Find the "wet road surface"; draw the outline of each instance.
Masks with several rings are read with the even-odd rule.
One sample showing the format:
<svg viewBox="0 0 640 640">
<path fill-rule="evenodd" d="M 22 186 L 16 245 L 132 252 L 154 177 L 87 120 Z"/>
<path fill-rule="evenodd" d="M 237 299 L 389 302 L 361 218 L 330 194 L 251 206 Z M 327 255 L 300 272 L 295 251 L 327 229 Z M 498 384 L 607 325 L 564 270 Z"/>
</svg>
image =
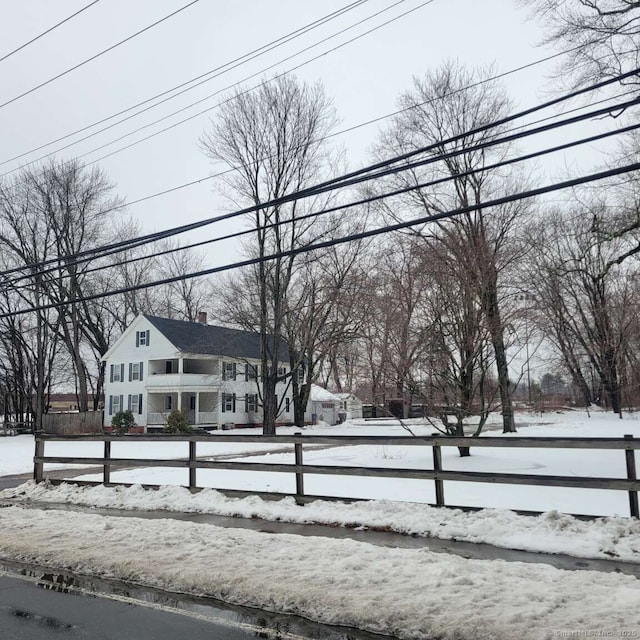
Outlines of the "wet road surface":
<svg viewBox="0 0 640 640">
<path fill-rule="evenodd" d="M 276 640 L 379 640 L 383 637 L 353 629 L 320 625 L 298 617 L 275 614 L 247 608 L 227 605 L 214 600 L 181 595 L 115 581 L 71 574 L 52 573 L 52 570 L 13 562 L 0 561 L 0 629 L 7 640 L 140 640 L 246 640 L 255 637 Z"/>
</svg>

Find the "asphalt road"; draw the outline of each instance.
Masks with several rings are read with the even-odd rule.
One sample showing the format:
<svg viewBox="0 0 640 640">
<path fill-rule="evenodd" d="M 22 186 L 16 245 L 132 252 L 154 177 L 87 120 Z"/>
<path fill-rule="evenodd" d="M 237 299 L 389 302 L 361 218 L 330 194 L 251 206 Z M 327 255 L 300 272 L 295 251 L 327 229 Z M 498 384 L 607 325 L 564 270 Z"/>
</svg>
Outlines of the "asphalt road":
<svg viewBox="0 0 640 640">
<path fill-rule="evenodd" d="M 145 588 L 122 582 L 77 575 L 51 573 L 51 570 L 5 561 L 0 563 L 0 637 L 13 640 L 165 640 L 245 640 L 256 637 L 275 640 L 376 640 L 382 637 L 358 630 L 320 625 L 301 618 L 222 604 L 216 601 Z"/>
<path fill-rule="evenodd" d="M 22 474 L 23 475 L 4 476 L 0 476 L 0 490 L 15 487 L 23 483 L 32 478 L 32 475 L 28 475 Z"/>
<path fill-rule="evenodd" d="M 6 576 L 0 578 L 0 625 L 3 637 L 15 640 L 49 640 L 62 637 L 69 640 L 123 640 L 132 639 L 174 640 L 178 638 L 200 639 L 243 640 L 256 637 L 255 630 L 251 631 L 209 620 L 106 598 L 60 592 L 40 586 L 35 582 Z"/>
</svg>

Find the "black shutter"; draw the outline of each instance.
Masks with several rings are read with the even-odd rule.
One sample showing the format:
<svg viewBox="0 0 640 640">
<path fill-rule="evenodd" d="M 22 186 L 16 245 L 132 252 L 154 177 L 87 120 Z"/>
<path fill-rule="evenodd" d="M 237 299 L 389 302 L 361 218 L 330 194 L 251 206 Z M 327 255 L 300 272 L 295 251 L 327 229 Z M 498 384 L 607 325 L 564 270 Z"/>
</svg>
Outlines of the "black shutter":
<svg viewBox="0 0 640 640">
<path fill-rule="evenodd" d="M 236 395 L 235 393 L 232 395 L 233 409 L 234 414 L 236 411 Z"/>
<path fill-rule="evenodd" d="M 139 394 L 138 407 L 138 414 L 142 414 L 142 394 Z"/>
<path fill-rule="evenodd" d="M 146 346 L 149 346 L 150 344 L 150 332 L 148 329 L 146 332 Z"/>
<path fill-rule="evenodd" d="M 132 405 L 131 406 L 132 401 L 132 397 L 131 394 L 128 394 L 128 397 L 127 410 L 131 411 Z"/>
<path fill-rule="evenodd" d="M 233 378 L 232 378 L 235 382 L 236 378 L 237 372 L 237 369 L 235 361 L 232 365 L 233 371 Z M 234 410 L 235 412 L 235 409 Z"/>
<path fill-rule="evenodd" d="M 139 380 L 142 381 L 143 379 L 143 362 L 140 362 L 139 365 Z"/>
<path fill-rule="evenodd" d="M 108 412 L 109 410 L 109 415 L 112 415 L 113 413 L 113 398 L 110 394 L 109 399 L 109 407 Z"/>
<path fill-rule="evenodd" d="M 140 343 L 139 337 L 140 339 L 140 332 L 138 331 L 136 331 L 136 347 L 139 347 L 139 341 Z"/>
<path fill-rule="evenodd" d="M 128 379 L 130 383 L 132 380 L 132 363 L 129 363 L 129 367 L 128 368 L 129 370 L 128 375 Z"/>
<path fill-rule="evenodd" d="M 249 364 L 247 363 L 245 363 L 245 381 L 248 381 L 249 379 Z"/>
<path fill-rule="evenodd" d="M 124 410 L 123 401 L 123 395 L 120 395 L 120 411 L 122 411 Z"/>
<path fill-rule="evenodd" d="M 221 411 L 224 412 L 227 410 L 225 408 L 226 394 L 222 393 L 221 395 L 222 401 Z"/>
<path fill-rule="evenodd" d="M 223 360 L 221 365 L 222 367 L 222 380 L 225 381 L 226 379 L 226 364 Z"/>
<path fill-rule="evenodd" d="M 249 413 L 249 395 L 247 392 L 245 395 L 245 412 Z"/>
<path fill-rule="evenodd" d="M 110 366 L 110 381 L 112 384 L 113 380 L 114 370 L 114 366 L 112 363 Z M 111 411 L 110 412 L 111 414 Z"/>
<path fill-rule="evenodd" d="M 120 381 L 123 382 L 124 382 L 125 378 L 124 377 L 124 363 L 121 363 L 120 366 Z"/>
</svg>

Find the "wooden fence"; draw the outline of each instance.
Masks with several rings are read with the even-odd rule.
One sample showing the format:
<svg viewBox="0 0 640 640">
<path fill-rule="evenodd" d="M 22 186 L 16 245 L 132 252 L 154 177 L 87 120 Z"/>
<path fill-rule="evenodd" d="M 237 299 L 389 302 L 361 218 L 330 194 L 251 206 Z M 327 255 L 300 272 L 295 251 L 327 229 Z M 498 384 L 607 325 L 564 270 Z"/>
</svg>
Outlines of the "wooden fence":
<svg viewBox="0 0 640 640">
<path fill-rule="evenodd" d="M 287 473 L 295 474 L 296 490 L 294 494 L 269 492 L 224 491 L 231 494 L 246 495 L 250 493 L 266 497 L 294 496 L 299 505 L 317 499 L 356 500 L 360 498 L 311 495 L 304 492 L 304 474 L 319 474 L 339 476 L 362 476 L 434 480 L 436 506 L 445 506 L 445 482 L 449 481 L 615 490 L 628 492 L 630 516 L 640 517 L 638 502 L 640 486 L 636 471 L 635 451 L 640 448 L 640 439 L 627 434 L 622 438 L 502 437 L 459 438 L 437 435 L 421 437 L 403 436 L 322 436 L 297 434 L 290 436 L 269 436 L 234 434 L 206 435 L 99 435 L 63 436 L 47 434 L 35 434 L 34 479 L 39 482 L 44 479 L 44 465 L 48 463 L 83 465 L 100 465 L 103 469 L 103 484 L 126 484 L 110 482 L 111 469 L 115 467 L 161 467 L 184 468 L 188 469 L 188 489 L 198 490 L 197 469 L 221 469 Z M 442 463 L 442 447 L 455 447 L 459 446 L 509 448 L 620 450 L 620 464 L 626 467 L 626 477 L 615 478 L 605 477 L 547 475 L 444 470 Z M 418 469 L 304 464 L 303 449 L 304 445 L 345 446 L 416 446 L 432 448 L 433 469 Z M 198 460 L 197 455 L 197 442 L 268 443 L 294 445 L 294 464 L 264 463 L 228 460 Z M 111 442 L 156 442 L 160 441 L 183 442 L 188 443 L 188 455 L 181 459 L 114 458 L 111 454 Z M 52 441 L 78 442 L 99 441 L 104 443 L 104 457 L 45 456 L 45 444 Z M 102 484 L 96 481 L 82 484 Z"/>
<path fill-rule="evenodd" d="M 42 420 L 43 430 L 47 433 L 59 435 L 100 434 L 103 432 L 103 411 L 88 411 L 90 412 L 48 413 L 42 415 Z"/>
</svg>

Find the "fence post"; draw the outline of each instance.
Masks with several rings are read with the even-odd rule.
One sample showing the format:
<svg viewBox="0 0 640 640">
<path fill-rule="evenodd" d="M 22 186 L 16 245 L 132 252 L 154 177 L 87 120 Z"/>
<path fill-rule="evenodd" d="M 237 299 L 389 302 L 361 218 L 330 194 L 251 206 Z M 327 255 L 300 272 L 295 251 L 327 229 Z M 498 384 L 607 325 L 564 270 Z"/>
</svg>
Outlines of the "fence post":
<svg viewBox="0 0 640 640">
<path fill-rule="evenodd" d="M 441 446 L 434 440 L 432 441 L 433 457 L 433 469 L 436 474 L 442 470 Z M 444 493 L 444 484 L 442 479 L 436 477 L 434 480 L 435 486 L 436 507 L 441 507 L 445 506 Z M 432 438 L 438 437 L 440 434 L 432 434 Z"/>
<path fill-rule="evenodd" d="M 635 449 L 625 449 L 627 475 L 627 479 L 632 480 L 636 480 L 637 478 L 635 458 Z M 630 515 L 636 518 L 640 518 L 640 514 L 637 491 L 631 490 L 629 492 Z M 634 435 L 625 434 L 624 437 L 625 440 L 632 440 Z"/>
<path fill-rule="evenodd" d="M 104 455 L 103 478 L 103 484 L 107 484 L 110 483 L 110 473 L 111 467 L 110 463 L 111 455 L 111 440 L 104 440 Z"/>
<path fill-rule="evenodd" d="M 304 479 L 302 471 L 296 471 L 296 504 L 303 506 L 305 502 L 300 499 L 304 494 Z M 301 442 L 295 442 L 294 446 L 295 466 L 303 466 L 303 446 Z M 302 432 L 295 432 L 293 436 L 302 436 Z"/>
<path fill-rule="evenodd" d="M 41 437 L 40 432 L 36 432 L 35 435 L 34 468 L 34 479 L 37 483 L 43 481 L 43 462 L 35 459 L 44 456 L 45 442 Z"/>
<path fill-rule="evenodd" d="M 196 441 L 189 440 L 189 489 L 193 489 L 197 486 L 196 481 L 196 469 L 195 464 L 197 459 L 196 452 Z"/>
</svg>

